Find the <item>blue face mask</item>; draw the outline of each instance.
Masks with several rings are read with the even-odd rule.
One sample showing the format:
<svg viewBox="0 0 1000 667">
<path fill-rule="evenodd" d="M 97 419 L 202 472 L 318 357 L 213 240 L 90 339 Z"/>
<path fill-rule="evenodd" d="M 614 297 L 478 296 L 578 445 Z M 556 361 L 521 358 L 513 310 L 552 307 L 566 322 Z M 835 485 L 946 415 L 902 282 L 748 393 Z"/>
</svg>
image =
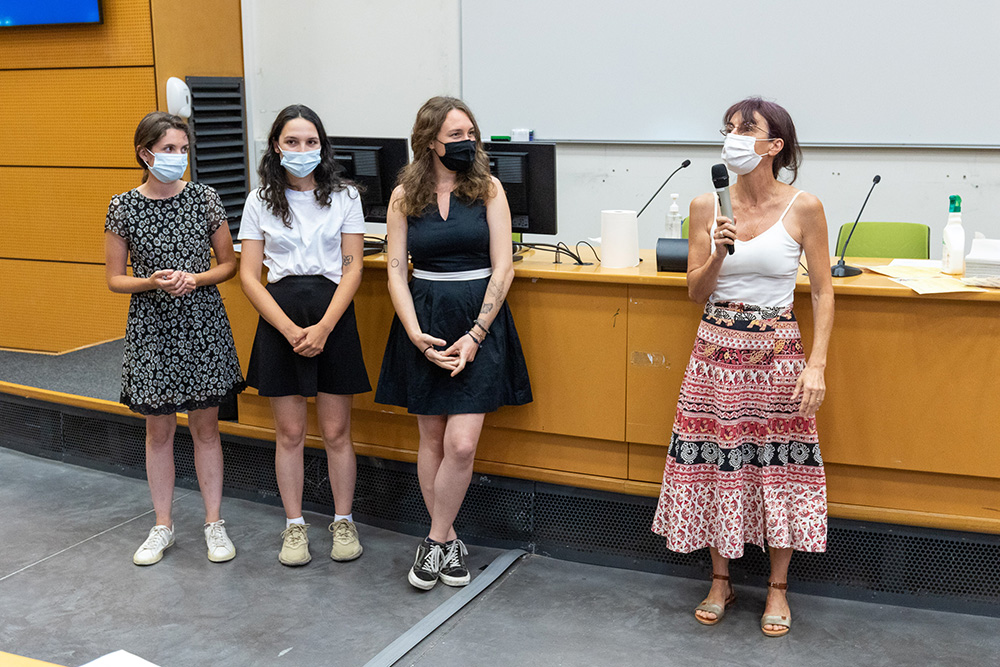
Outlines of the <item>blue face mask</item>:
<svg viewBox="0 0 1000 667">
<path fill-rule="evenodd" d="M 280 164 L 290 173 L 299 178 L 303 178 L 312 173 L 321 161 L 321 148 L 316 150 L 300 152 L 288 151 L 282 151 Z"/>
<path fill-rule="evenodd" d="M 160 182 L 166 184 L 172 183 L 180 179 L 186 170 L 188 165 L 188 158 L 187 154 L 181 153 L 151 153 L 154 157 L 154 161 L 153 165 L 146 164 L 151 174 Z"/>
</svg>

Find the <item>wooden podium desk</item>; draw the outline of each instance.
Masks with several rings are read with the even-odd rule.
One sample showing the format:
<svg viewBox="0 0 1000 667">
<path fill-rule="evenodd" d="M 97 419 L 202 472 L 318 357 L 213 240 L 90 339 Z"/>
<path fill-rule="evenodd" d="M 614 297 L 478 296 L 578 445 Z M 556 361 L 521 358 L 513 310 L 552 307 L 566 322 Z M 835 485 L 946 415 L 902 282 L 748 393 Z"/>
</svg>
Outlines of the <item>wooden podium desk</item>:
<svg viewBox="0 0 1000 667">
<path fill-rule="evenodd" d="M 817 421 L 826 468 L 831 516 L 1000 534 L 1000 436 L 997 400 L 1000 390 L 1000 291 L 923 297 L 878 275 L 867 273 L 852 278 L 835 278 L 836 317 L 826 373 L 827 395 Z M 534 251 L 515 265 L 516 278 L 508 296 L 527 361 L 535 401 L 526 406 L 502 409 L 488 416 L 477 454 L 476 472 L 648 496 L 658 493 L 678 392 L 702 310 L 688 299 L 685 274 L 657 273 L 652 251 L 643 251 L 640 267 L 617 270 L 552 262 L 552 254 Z M 370 392 L 355 398 L 352 424 L 357 453 L 414 462 L 418 443 L 416 420 L 402 409 L 375 404 Z M 376 384 L 393 311 L 388 292 L 384 254 L 364 259 L 365 273 L 355 304 L 364 353 L 372 387 Z M 244 370 L 258 317 L 234 280 L 222 286 Z M 259 437 L 274 437 L 269 402 L 249 389 L 240 398 L 240 423 Z M 808 350 L 813 333 L 808 279 L 800 275 L 796 292 L 796 312 Z M 321 447 L 314 415 L 311 410 L 308 445 Z"/>
</svg>

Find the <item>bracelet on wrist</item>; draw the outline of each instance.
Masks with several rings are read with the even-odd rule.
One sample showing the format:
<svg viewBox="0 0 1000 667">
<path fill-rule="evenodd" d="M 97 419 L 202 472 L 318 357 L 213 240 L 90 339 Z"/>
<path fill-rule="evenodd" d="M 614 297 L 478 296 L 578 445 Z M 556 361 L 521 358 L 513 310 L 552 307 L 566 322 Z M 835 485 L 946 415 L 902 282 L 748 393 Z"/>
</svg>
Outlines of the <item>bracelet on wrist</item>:
<svg viewBox="0 0 1000 667">
<path fill-rule="evenodd" d="M 484 337 L 490 333 L 489 329 L 476 317 L 472 322 L 472 327 L 479 327 L 482 332 Z"/>
<path fill-rule="evenodd" d="M 480 347 L 482 344 L 484 339 L 482 340 L 478 339 L 473 333 L 471 329 L 465 333 L 477 344 L 477 347 Z"/>
</svg>

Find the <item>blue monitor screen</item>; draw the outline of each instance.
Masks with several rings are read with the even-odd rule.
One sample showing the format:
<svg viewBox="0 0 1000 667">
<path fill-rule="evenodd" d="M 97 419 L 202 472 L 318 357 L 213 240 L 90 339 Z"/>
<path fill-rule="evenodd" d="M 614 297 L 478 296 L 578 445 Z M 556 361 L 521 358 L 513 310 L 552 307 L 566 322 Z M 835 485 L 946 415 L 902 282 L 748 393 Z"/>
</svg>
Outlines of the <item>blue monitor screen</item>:
<svg viewBox="0 0 1000 667">
<path fill-rule="evenodd" d="M 0 0 L 0 27 L 39 25 L 97 23 L 101 23 L 100 0 Z"/>
</svg>

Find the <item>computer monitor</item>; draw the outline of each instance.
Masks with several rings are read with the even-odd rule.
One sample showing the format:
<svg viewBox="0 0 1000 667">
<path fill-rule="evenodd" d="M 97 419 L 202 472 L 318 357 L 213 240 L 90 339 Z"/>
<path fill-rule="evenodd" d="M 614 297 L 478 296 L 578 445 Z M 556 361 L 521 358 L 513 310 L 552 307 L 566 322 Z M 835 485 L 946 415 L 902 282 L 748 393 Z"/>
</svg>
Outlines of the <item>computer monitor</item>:
<svg viewBox="0 0 1000 667">
<path fill-rule="evenodd" d="M 490 170 L 502 183 L 510 206 L 513 232 L 553 235 L 557 234 L 556 201 L 556 147 L 554 143 L 531 142 L 485 142 L 484 146 L 489 156 Z"/>
<path fill-rule="evenodd" d="M 408 162 L 407 140 L 403 139 L 388 138 L 336 137 L 328 137 L 333 146 L 336 160 L 343 169 L 346 177 L 364 186 L 361 198 L 366 222 L 385 223 L 389 200 L 399 172 Z"/>
</svg>

